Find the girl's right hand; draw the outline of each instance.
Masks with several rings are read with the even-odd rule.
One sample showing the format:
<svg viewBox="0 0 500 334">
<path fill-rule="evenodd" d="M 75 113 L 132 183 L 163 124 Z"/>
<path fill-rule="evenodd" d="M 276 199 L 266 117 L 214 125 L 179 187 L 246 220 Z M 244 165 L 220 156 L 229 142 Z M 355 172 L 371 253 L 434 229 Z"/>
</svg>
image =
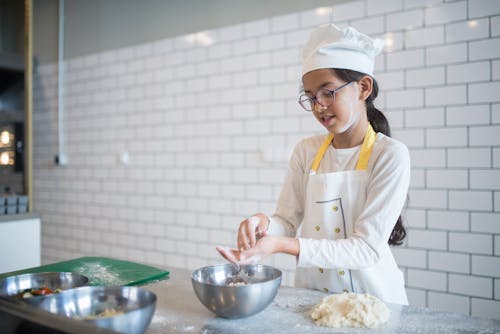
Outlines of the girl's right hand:
<svg viewBox="0 0 500 334">
<path fill-rule="evenodd" d="M 255 246 L 247 250 L 241 251 L 237 249 L 232 249 L 227 247 L 217 246 L 216 248 L 219 253 L 228 261 L 239 265 L 256 264 L 258 263 L 268 256 L 274 253 L 276 245 L 276 237 L 270 236 L 266 236 L 268 237 L 259 238 Z"/>
<path fill-rule="evenodd" d="M 248 218 L 241 222 L 239 228 L 238 232 L 237 245 L 239 250 L 242 251 L 252 248 L 256 245 L 257 240 L 267 235 L 267 231 L 269 226 L 269 219 L 266 215 L 262 213 L 258 213 Z"/>
</svg>

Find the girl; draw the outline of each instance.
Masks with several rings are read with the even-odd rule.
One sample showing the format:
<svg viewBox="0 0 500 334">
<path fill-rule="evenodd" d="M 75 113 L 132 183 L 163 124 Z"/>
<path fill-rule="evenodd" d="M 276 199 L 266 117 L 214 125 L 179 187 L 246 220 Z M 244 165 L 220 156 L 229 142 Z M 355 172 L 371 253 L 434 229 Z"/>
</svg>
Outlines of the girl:
<svg viewBox="0 0 500 334">
<path fill-rule="evenodd" d="M 291 157 L 288 174 L 278 201 L 276 213 L 270 218 L 260 212 L 240 223 L 237 241 L 238 249 L 216 248 L 228 261 L 241 264 L 251 263 L 278 252 L 297 256 L 296 286 L 337 293 L 344 292 L 369 293 L 387 302 L 407 304 L 403 276 L 394 259 L 389 245 L 400 245 L 406 234 L 399 217 L 406 200 L 410 177 L 410 160 L 407 148 L 401 143 L 391 138 L 387 119 L 372 104 L 378 93 L 378 86 L 373 77 L 374 58 L 383 49 L 383 41 L 369 37 L 350 27 L 341 29 L 332 24 L 319 26 L 312 34 L 304 49 L 302 69 L 303 94 L 299 98 L 300 105 L 315 116 L 330 134 L 308 138 L 297 144 Z"/>
</svg>

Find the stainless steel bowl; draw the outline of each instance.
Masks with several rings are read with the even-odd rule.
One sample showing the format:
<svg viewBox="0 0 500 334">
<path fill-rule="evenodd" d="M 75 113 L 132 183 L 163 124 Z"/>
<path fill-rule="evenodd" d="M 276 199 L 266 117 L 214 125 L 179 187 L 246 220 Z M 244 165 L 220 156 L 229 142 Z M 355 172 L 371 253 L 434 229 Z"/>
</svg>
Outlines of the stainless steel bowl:
<svg viewBox="0 0 500 334">
<path fill-rule="evenodd" d="M 99 327 L 108 329 L 122 333 L 144 333 L 148 327 L 155 311 L 156 303 L 156 295 L 148 290 L 138 287 L 124 286 L 88 286 L 69 290 L 44 298 L 36 307 L 55 314 L 63 315 L 79 321 L 84 321 Z M 116 315 L 101 317 L 106 310 L 116 311 Z"/>
<path fill-rule="evenodd" d="M 246 317 L 258 313 L 267 307 L 274 299 L 280 286 L 283 273 L 279 270 L 270 266 L 262 265 L 242 265 L 239 272 L 235 266 L 231 264 L 224 264 L 205 267 L 195 270 L 192 274 L 191 278 L 193 287 L 196 295 L 203 305 L 220 317 L 229 318 L 237 318 Z M 239 284 L 231 285 L 231 282 L 238 282 L 235 278 L 242 279 L 245 284 Z"/>
<path fill-rule="evenodd" d="M 67 272 L 45 272 L 43 273 L 33 273 L 7 277 L 1 280 L 0 281 L 0 296 L 7 297 L 15 297 L 20 292 L 27 289 L 39 288 L 46 287 L 52 290 L 58 289 L 65 290 L 77 287 L 88 285 L 88 278 L 79 274 Z"/>
</svg>

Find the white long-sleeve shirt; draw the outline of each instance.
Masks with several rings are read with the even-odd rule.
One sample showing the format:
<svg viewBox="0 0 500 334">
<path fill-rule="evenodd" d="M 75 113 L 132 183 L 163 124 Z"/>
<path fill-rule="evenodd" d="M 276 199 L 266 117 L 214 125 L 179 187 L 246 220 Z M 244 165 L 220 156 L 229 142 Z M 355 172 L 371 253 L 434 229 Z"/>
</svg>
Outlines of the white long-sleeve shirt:
<svg viewBox="0 0 500 334">
<path fill-rule="evenodd" d="M 345 239 L 332 240 L 299 238 L 300 252 L 297 263 L 298 267 L 310 267 L 362 269 L 368 268 L 378 262 L 381 256 L 386 256 L 390 252 L 387 245 L 389 237 L 406 201 L 410 178 L 410 158 L 408 150 L 403 143 L 377 132 L 376 139 L 368 165 L 369 181 L 367 188 L 367 199 L 362 211 L 354 225 L 353 234 Z M 270 219 L 269 234 L 295 237 L 299 228 L 303 223 L 306 189 L 311 165 L 321 144 L 327 135 L 319 135 L 302 140 L 296 145 L 290 160 L 288 173 L 279 198 L 275 214 Z M 361 146 L 345 149 L 336 149 L 330 144 L 321 162 L 317 174 L 349 170 L 354 170 L 358 159 Z"/>
</svg>

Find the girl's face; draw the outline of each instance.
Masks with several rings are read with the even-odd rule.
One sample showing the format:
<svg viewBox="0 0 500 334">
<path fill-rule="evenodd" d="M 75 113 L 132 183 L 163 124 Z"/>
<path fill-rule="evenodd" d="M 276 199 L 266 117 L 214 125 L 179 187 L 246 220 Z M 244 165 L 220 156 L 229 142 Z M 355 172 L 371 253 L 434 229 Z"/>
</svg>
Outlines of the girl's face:
<svg viewBox="0 0 500 334">
<path fill-rule="evenodd" d="M 361 101 L 357 82 L 352 82 L 349 84 L 339 78 L 329 69 L 318 69 L 305 74 L 302 78 L 304 93 L 310 97 L 315 97 L 315 103 L 312 111 L 319 122 L 330 132 L 336 134 L 341 134 L 356 127 L 364 112 L 366 116 L 364 99 Z M 339 90 L 333 93 L 334 97 L 333 103 L 327 104 L 333 100 L 327 98 L 328 90 L 332 91 L 337 89 Z M 343 87 L 339 89 L 343 84 L 348 84 Z"/>
</svg>

